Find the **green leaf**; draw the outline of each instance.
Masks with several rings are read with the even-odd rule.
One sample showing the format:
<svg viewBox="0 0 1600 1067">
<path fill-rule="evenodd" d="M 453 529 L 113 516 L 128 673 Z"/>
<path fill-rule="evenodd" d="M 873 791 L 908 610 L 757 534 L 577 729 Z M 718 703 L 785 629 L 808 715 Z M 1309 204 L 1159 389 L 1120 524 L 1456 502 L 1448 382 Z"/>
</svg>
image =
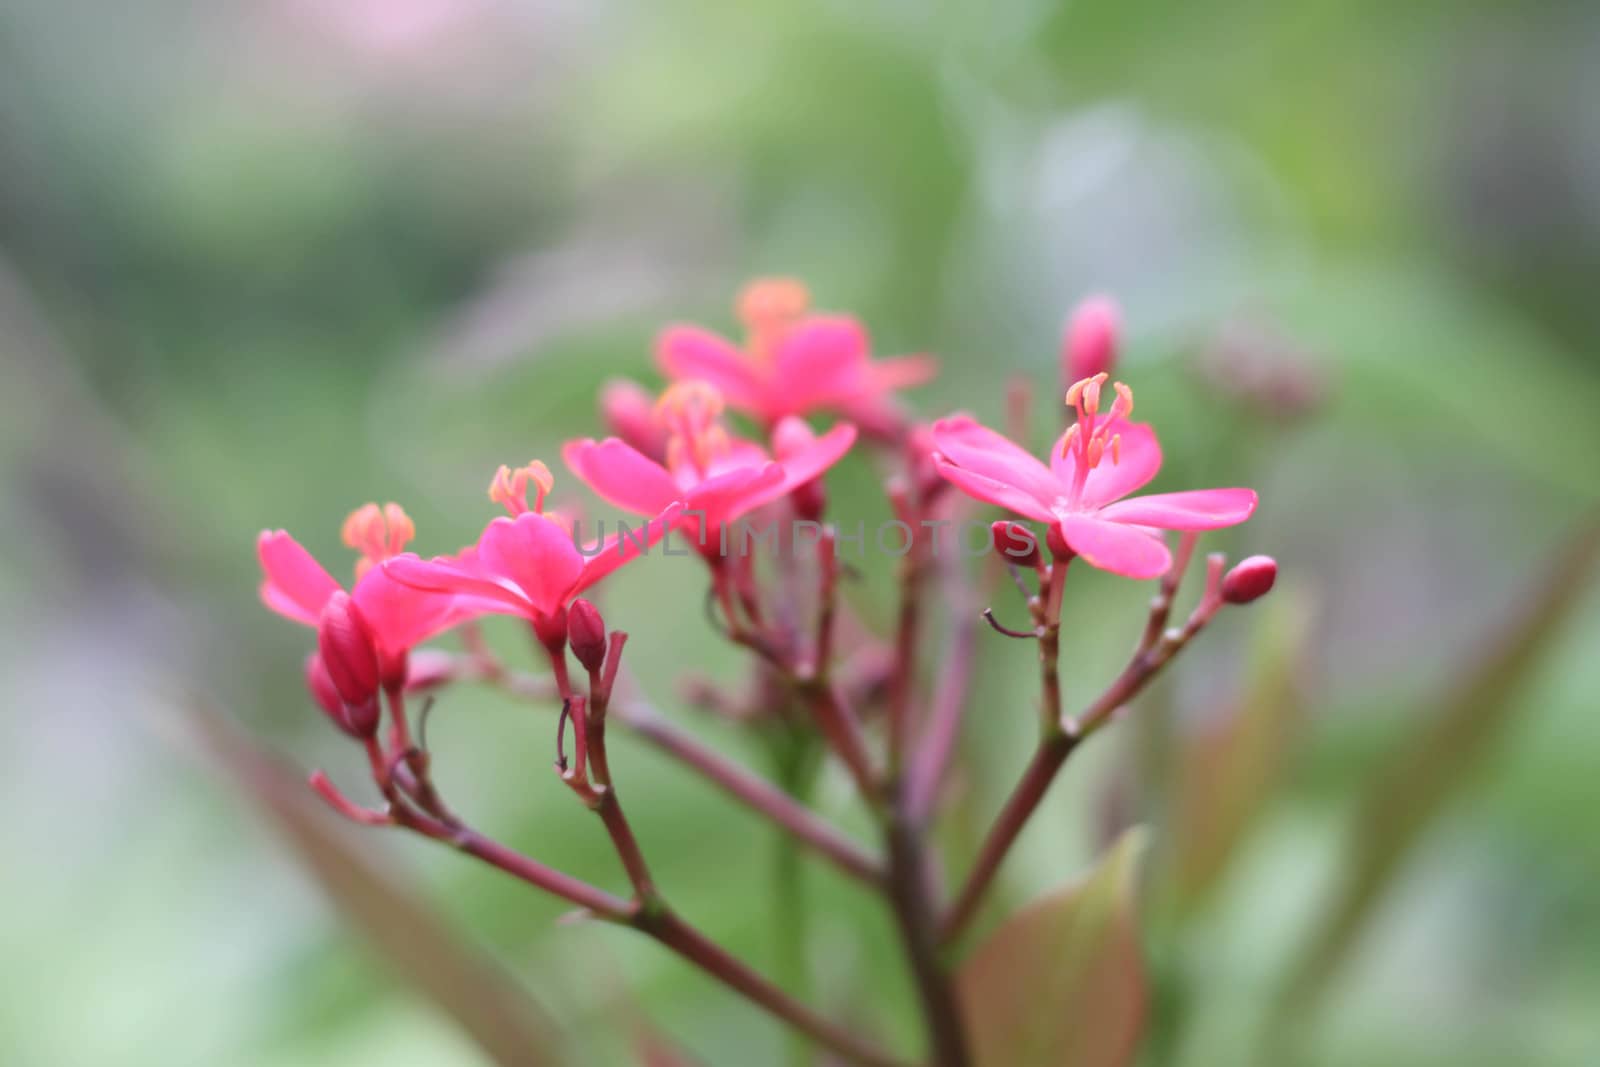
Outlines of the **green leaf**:
<svg viewBox="0 0 1600 1067">
<path fill-rule="evenodd" d="M 1144 848 L 1143 830 L 1127 831 L 1087 881 L 1053 893 L 1019 911 L 1003 923 L 960 968 L 956 981 L 978 1067 L 1121 1067 L 1135 1059 L 1146 1013 L 1146 979 L 1134 907 L 1139 860 Z"/>
<path fill-rule="evenodd" d="M 353 835 L 314 795 L 301 776 L 236 729 L 220 713 L 205 711 L 190 716 L 200 751 L 218 767 L 227 780 L 282 837 L 346 919 L 367 940 L 391 972 L 447 1014 L 477 1043 L 492 1063 L 508 1067 L 542 1067 L 559 1062 L 557 1051 L 561 1043 L 556 1024 L 504 969 L 460 939 L 425 902 L 351 839 Z"/>
<path fill-rule="evenodd" d="M 1289 1020 L 1301 1020 L 1349 952 L 1410 851 L 1518 715 L 1533 711 L 1513 699 L 1541 662 L 1541 655 L 1578 605 L 1600 562 L 1600 523 L 1590 523 L 1572 542 L 1483 645 L 1463 658 L 1451 684 L 1421 718 L 1421 726 L 1375 775 L 1354 821 L 1340 868 L 1342 878 L 1319 918 L 1307 947 L 1285 985 L 1280 1009 L 1275 1013 L 1279 1030 L 1267 1036 L 1269 1041 L 1283 1041 Z"/>
</svg>

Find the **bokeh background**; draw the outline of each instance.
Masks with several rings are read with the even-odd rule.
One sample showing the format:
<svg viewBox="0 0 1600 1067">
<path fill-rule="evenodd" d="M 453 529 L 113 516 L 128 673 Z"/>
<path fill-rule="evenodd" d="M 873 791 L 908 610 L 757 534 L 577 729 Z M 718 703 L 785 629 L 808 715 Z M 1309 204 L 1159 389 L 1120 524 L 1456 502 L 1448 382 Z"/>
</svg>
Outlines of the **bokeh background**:
<svg viewBox="0 0 1600 1067">
<path fill-rule="evenodd" d="M 341 571 L 340 519 L 362 501 L 399 499 L 417 519 L 423 551 L 453 550 L 488 518 L 487 475 L 594 429 L 594 389 L 610 374 L 652 378 L 649 341 L 669 319 L 729 328 L 736 286 L 755 273 L 806 277 L 822 306 L 862 314 L 880 352 L 933 351 L 944 374 L 913 401 L 929 418 L 961 405 L 998 421 L 1008 379 L 1031 379 L 1049 423 L 1063 316 L 1090 291 L 1115 293 L 1129 322 L 1124 372 L 1167 445 L 1161 487 L 1244 483 L 1261 489 L 1259 516 L 1218 545 L 1277 554 L 1285 575 L 1273 600 L 1223 620 L 1124 725 L 1069 772 L 1005 873 L 1002 897 L 1015 904 L 1085 871 L 1115 825 L 1138 819 L 1156 828 L 1150 940 L 1159 1009 L 1145 1062 L 1580 1066 L 1600 1062 L 1600 606 L 1568 546 L 1593 524 L 1600 475 L 1600 8 L 1580 2 L 858 3 L 296 0 L 208 4 L 0 3 L 0 784 L 0 1062 L 15 1066 L 484 1064 L 484 1052 L 381 945 L 350 923 L 195 725 L 196 706 L 303 771 L 320 766 L 358 790 L 360 763 L 305 700 L 298 670 L 308 635 L 257 604 L 254 534 L 283 525 Z M 422 842 L 367 836 L 359 854 L 441 925 L 405 920 L 398 952 L 455 944 L 539 999 L 564 1063 L 631 1063 L 636 1034 L 654 1031 L 711 1064 L 784 1063 L 781 1034 L 762 1017 L 625 932 L 556 925 L 562 907 Z M 652 752 L 617 740 L 643 841 L 679 909 L 768 968 L 775 963 L 771 835 Z M 448 694 L 429 728 L 442 781 L 477 824 L 568 869 L 615 884 L 605 842 L 548 772 L 550 717 L 484 692 Z M 606 601 L 654 698 L 670 715 L 759 767 L 763 746 L 679 698 L 682 665 L 733 680 L 740 666 L 705 627 L 693 560 L 663 560 L 631 570 Z M 907 994 L 878 908 L 821 868 L 806 875 L 813 921 L 807 971 L 787 978 L 827 1009 L 914 1041 Z M 945 827 L 955 873 L 1028 749 L 1029 652 L 985 638 L 961 781 Z M 1082 698 L 1108 678 L 1141 622 L 1146 590 L 1090 575 L 1068 605 L 1068 690 Z M 857 456 L 833 479 L 839 514 L 876 517 L 874 466 Z M 815 803 L 858 828 L 844 782 L 823 776 Z M 882 574 L 852 592 L 867 619 L 887 617 Z M 488 630 L 513 661 L 532 660 L 511 624 Z"/>
</svg>

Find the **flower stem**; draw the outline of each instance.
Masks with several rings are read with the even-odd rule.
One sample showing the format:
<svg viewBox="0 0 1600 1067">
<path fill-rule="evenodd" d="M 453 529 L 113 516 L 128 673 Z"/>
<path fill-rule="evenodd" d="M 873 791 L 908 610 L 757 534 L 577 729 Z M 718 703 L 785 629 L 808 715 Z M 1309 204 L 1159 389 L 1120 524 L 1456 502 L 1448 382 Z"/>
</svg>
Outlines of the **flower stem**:
<svg viewBox="0 0 1600 1067">
<path fill-rule="evenodd" d="M 889 877 L 886 893 L 902 941 L 920 1003 L 933 1067 L 967 1067 L 971 1063 L 960 1010 L 951 984 L 940 959 L 938 918 L 929 880 L 924 838 L 918 827 L 909 820 L 902 802 L 890 811 L 884 827 L 889 857 Z"/>
<path fill-rule="evenodd" d="M 1107 723 L 1116 711 L 1128 703 L 1210 620 L 1222 604 L 1214 589 L 1220 577 L 1220 560 L 1209 563 L 1210 572 L 1206 594 L 1182 628 L 1162 633 L 1146 648 L 1143 639 L 1122 673 L 1086 708 L 1074 719 L 1061 719 L 1042 735 L 1034 754 L 980 848 L 979 855 L 942 926 L 941 939 L 946 944 L 958 937 L 973 917 L 1004 858 L 1045 795 L 1064 762 L 1081 743 Z M 1170 596 L 1158 597 L 1152 608 L 1152 617 L 1159 613 L 1163 623 L 1172 603 Z M 1046 672 L 1046 687 L 1053 672 Z"/>
<path fill-rule="evenodd" d="M 632 925 L 703 971 L 807 1035 L 824 1047 L 860 1067 L 906 1067 L 903 1063 L 850 1031 L 824 1018 L 793 998 L 668 909 L 664 907 L 653 911 L 640 911 L 633 916 Z"/>
</svg>

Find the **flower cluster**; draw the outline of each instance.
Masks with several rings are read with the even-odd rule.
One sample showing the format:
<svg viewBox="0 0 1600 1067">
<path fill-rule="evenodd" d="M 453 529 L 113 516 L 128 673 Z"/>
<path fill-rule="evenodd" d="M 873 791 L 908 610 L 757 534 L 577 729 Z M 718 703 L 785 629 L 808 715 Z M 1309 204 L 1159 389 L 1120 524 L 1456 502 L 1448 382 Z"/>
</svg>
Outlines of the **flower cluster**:
<svg viewBox="0 0 1600 1067">
<path fill-rule="evenodd" d="M 1167 618 L 1200 533 L 1245 522 L 1258 504 L 1253 490 L 1230 488 L 1134 495 L 1158 475 L 1163 455 L 1154 428 L 1133 420 L 1134 391 L 1109 377 L 1116 367 L 1121 315 L 1107 298 L 1085 301 L 1067 328 L 1062 356 L 1066 427 L 1043 458 L 963 413 L 920 424 L 901 406 L 899 391 L 929 381 L 935 366 L 927 356 L 872 359 L 866 330 L 852 316 L 817 314 L 799 282 L 767 279 L 748 286 L 737 302 L 742 344 L 690 325 L 667 328 L 657 342 L 657 363 L 669 383 L 657 399 L 633 382 L 613 382 L 601 393 L 600 412 L 612 436 L 568 441 L 561 456 L 574 476 L 604 502 L 642 520 L 587 548 L 546 506 L 556 481 L 544 462 L 497 469 L 487 494 L 503 510 L 461 551 L 424 558 L 408 550 L 416 528 L 398 504 L 366 504 L 346 518 L 342 540 L 359 555 L 347 589 L 282 529 L 260 534 L 261 595 L 268 608 L 317 631 L 305 678 L 314 700 L 338 727 L 364 745 L 382 806 L 360 807 L 318 773 L 312 783 L 341 813 L 367 824 L 400 826 L 452 844 L 603 919 L 635 926 L 853 1062 L 894 1063 L 873 1045 L 785 997 L 711 944 L 666 906 L 621 807 L 604 740 L 608 720 L 631 726 L 853 877 L 888 894 L 907 925 L 907 958 L 918 979 L 936 1063 L 965 1063 L 960 1025 L 934 948 L 964 928 L 1014 838 L 1068 753 L 1123 707 L 1225 605 L 1251 602 L 1272 587 L 1277 565 L 1258 555 L 1227 571 L 1220 555 L 1208 560 L 1206 587 L 1186 623 L 1168 629 Z M 924 686 L 922 643 L 939 528 L 985 504 L 1010 513 L 992 525 L 992 558 L 1011 570 L 1026 599 L 1032 627 L 996 631 L 1040 643 L 1042 745 L 956 898 L 946 906 L 924 881 L 926 834 L 968 702 L 960 690 Z M 714 621 L 725 636 L 752 652 L 753 697 L 703 690 L 703 702 L 745 716 L 776 715 L 807 724 L 850 774 L 886 832 L 883 855 L 871 854 L 784 793 L 620 695 L 620 661 L 625 640 L 582 595 L 675 534 L 696 547 L 708 570 Z M 555 764 L 562 779 L 602 820 L 634 890 L 626 900 L 488 841 L 446 807 L 407 719 L 406 695 L 459 680 L 481 680 L 560 705 Z M 885 491 L 909 542 L 895 560 L 900 594 L 895 632 L 881 641 L 839 596 L 838 528 L 830 524 L 823 478 L 861 439 L 890 470 Z M 1073 561 L 1133 579 L 1162 579 L 1149 624 L 1119 681 L 1076 716 L 1064 713 L 1055 662 L 1064 582 Z M 515 676 L 487 646 L 474 621 L 488 614 L 524 619 L 551 671 L 548 678 Z M 767 559 L 725 553 L 727 528 L 754 514 L 789 515 L 817 528 L 810 544 L 777 544 Z M 452 627 L 466 628 L 467 656 L 417 653 L 418 646 Z M 729 414 L 749 419 L 760 439 L 739 435 Z M 584 673 L 573 679 L 569 650 Z"/>
</svg>

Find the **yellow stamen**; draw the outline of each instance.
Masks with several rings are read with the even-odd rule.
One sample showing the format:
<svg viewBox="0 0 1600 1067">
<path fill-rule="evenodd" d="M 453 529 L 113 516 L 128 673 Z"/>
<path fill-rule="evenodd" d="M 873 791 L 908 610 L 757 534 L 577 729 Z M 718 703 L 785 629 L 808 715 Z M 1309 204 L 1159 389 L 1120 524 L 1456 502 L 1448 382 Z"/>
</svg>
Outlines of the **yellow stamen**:
<svg viewBox="0 0 1600 1067">
<path fill-rule="evenodd" d="M 388 502 L 383 509 L 384 519 L 388 533 L 388 546 L 391 553 L 398 555 L 415 536 L 415 524 L 401 507 L 393 502 Z"/>
<path fill-rule="evenodd" d="M 374 565 L 401 553 L 415 534 L 415 524 L 398 504 L 391 502 L 381 508 L 375 503 L 369 503 L 353 511 L 348 515 L 341 528 L 341 540 L 347 546 L 361 554 L 355 569 L 357 581 Z"/>
<path fill-rule="evenodd" d="M 1079 408 L 1082 401 L 1082 408 L 1092 414 L 1097 410 L 1100 387 L 1108 378 L 1108 374 L 1103 371 L 1091 377 L 1078 380 L 1070 386 L 1065 395 L 1065 403 L 1067 407 Z M 1085 402 L 1085 393 L 1092 388 L 1092 401 Z"/>
<path fill-rule="evenodd" d="M 1113 403 L 1112 417 L 1128 418 L 1133 410 L 1133 395 L 1130 387 L 1120 381 L 1113 384 L 1118 399 Z"/>
<path fill-rule="evenodd" d="M 1110 449 L 1114 465 L 1120 465 L 1120 451 L 1121 435 L 1117 434 L 1112 437 L 1110 444 Z"/>
<path fill-rule="evenodd" d="M 658 421 L 669 424 L 672 418 L 697 417 L 714 418 L 723 412 L 725 403 L 721 393 L 713 386 L 705 382 L 694 380 L 674 384 L 665 390 L 655 405 L 655 416 Z"/>
<path fill-rule="evenodd" d="M 746 286 L 737 300 L 736 312 L 746 330 L 746 348 L 751 358 L 762 363 L 769 362 L 786 335 L 803 317 L 810 308 L 810 295 L 803 283 L 791 278 L 768 278 L 754 280 Z"/>
<path fill-rule="evenodd" d="M 487 490 L 490 500 L 503 506 L 514 516 L 530 510 L 526 498 L 530 482 L 537 488 L 531 510 L 542 514 L 545 498 L 554 486 L 553 477 L 548 467 L 542 461 L 532 460 L 527 465 L 513 470 L 503 463 L 497 470 Z"/>
<path fill-rule="evenodd" d="M 1062 458 L 1066 457 L 1070 451 L 1077 437 L 1079 430 L 1078 424 L 1074 423 L 1067 430 L 1062 440 L 1060 450 L 1060 454 Z"/>
<path fill-rule="evenodd" d="M 1097 466 L 1103 457 L 1105 449 L 1105 439 L 1097 436 L 1090 440 L 1088 447 L 1088 465 L 1091 469 Z"/>
<path fill-rule="evenodd" d="M 781 277 L 754 279 L 744 287 L 737 300 L 737 315 L 746 328 L 753 331 L 765 326 L 789 324 L 806 313 L 810 306 L 810 295 L 806 286 L 797 279 Z"/>
</svg>

